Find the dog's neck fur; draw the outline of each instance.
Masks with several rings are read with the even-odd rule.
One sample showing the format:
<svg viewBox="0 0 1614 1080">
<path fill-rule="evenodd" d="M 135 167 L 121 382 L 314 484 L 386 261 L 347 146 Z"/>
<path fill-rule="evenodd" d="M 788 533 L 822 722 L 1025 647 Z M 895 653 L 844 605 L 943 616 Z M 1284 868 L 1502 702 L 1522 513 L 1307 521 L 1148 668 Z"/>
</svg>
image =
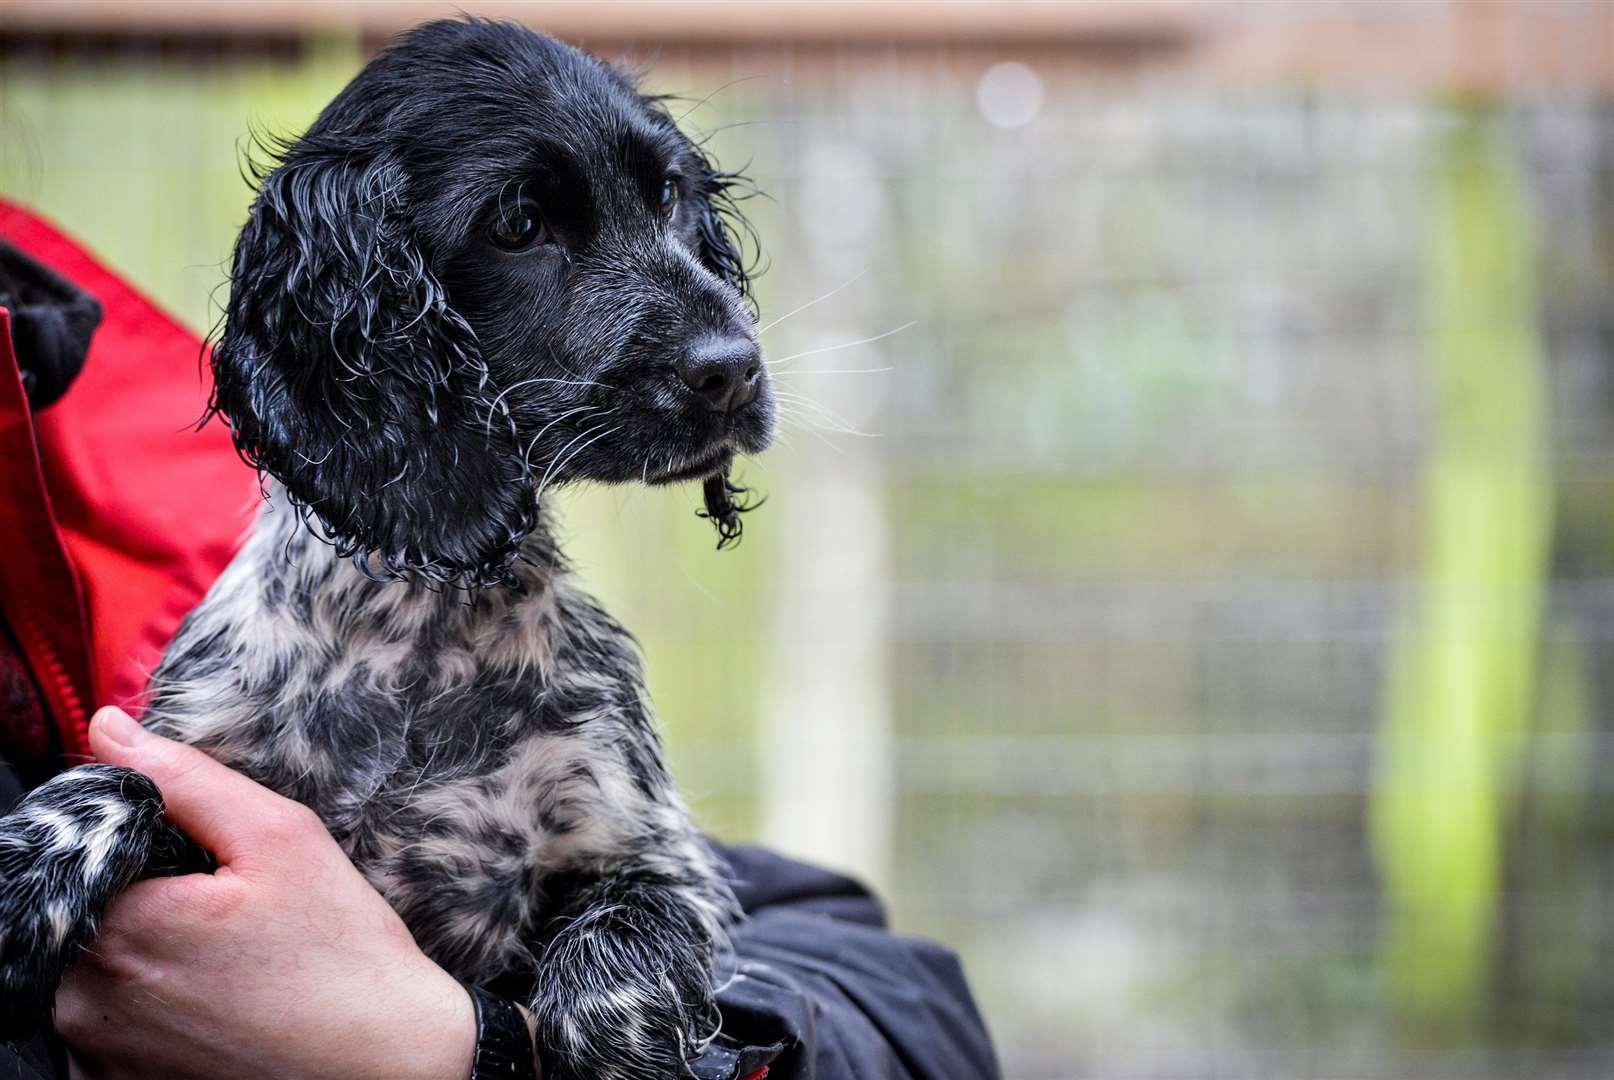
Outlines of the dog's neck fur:
<svg viewBox="0 0 1614 1080">
<path fill-rule="evenodd" d="M 265 485 L 265 503 L 244 549 L 225 577 L 238 568 L 256 568 L 241 584 L 256 591 L 265 615 L 271 616 L 285 604 L 296 605 L 294 616 L 299 632 L 346 646 L 342 660 L 328 678 L 338 682 L 364 666 L 381 686 L 402 689 L 410 677 L 390 664 L 392 653 L 403 651 L 416 664 L 431 656 L 431 670 L 424 674 L 433 683 L 451 684 L 459 671 L 471 672 L 483 660 L 522 674 L 534 671 L 544 678 L 561 593 L 582 597 L 554 539 L 548 514 L 541 508 L 510 569 L 515 583 L 476 590 L 419 579 L 397 580 L 366 572 L 357 559 L 343 555 L 325 536 L 317 519 L 295 506 L 277 482 Z"/>
<path fill-rule="evenodd" d="M 332 539 L 332 533 L 314 513 L 295 505 L 279 481 L 265 480 L 263 514 L 253 527 L 253 536 L 266 531 L 273 534 L 278 542 L 305 551 L 310 559 L 349 563 L 364 578 L 381 585 L 439 592 L 463 605 L 483 593 L 493 595 L 508 591 L 520 594 L 570 572 L 570 567 L 556 541 L 547 502 L 540 502 L 534 512 L 532 525 L 509 564 L 510 582 L 472 589 L 461 580 L 444 582 L 416 574 L 399 577 L 382 572 L 374 553 L 347 554 Z"/>
</svg>

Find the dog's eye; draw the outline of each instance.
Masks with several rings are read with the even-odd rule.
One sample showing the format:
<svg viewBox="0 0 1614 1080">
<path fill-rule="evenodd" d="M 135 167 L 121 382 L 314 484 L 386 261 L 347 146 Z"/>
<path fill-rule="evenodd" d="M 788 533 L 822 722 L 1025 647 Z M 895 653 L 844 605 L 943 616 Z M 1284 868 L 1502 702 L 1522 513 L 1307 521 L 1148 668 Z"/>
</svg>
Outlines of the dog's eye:
<svg viewBox="0 0 1614 1080">
<path fill-rule="evenodd" d="M 670 215 L 676 207 L 679 199 L 679 192 L 677 182 L 675 177 L 670 176 L 665 179 L 660 192 L 659 201 L 659 208 L 664 215 Z"/>
<path fill-rule="evenodd" d="M 530 200 L 523 200 L 517 207 L 500 213 L 489 229 L 490 238 L 498 246 L 509 251 L 518 251 L 548 240 L 548 233 L 538 213 L 537 208 Z"/>
</svg>

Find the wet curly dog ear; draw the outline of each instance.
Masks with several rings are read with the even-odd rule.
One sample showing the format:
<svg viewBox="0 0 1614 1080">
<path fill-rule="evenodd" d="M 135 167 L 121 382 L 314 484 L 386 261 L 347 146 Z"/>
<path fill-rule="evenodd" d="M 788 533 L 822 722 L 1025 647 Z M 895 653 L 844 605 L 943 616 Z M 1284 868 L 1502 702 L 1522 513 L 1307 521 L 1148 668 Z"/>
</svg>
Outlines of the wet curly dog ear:
<svg viewBox="0 0 1614 1080">
<path fill-rule="evenodd" d="M 755 231 L 738 204 L 758 193 L 755 185 L 743 173 L 722 171 L 708 158 L 703 157 L 704 169 L 700 181 L 701 202 L 697 226 L 699 257 L 705 266 L 747 298 L 751 298 L 751 278 L 756 271 L 755 254 L 759 249 Z"/>
<path fill-rule="evenodd" d="M 470 327 L 454 310 L 411 230 L 403 173 L 382 155 L 365 160 L 301 145 L 286 150 L 281 164 L 265 175 L 234 253 L 230 298 L 212 359 L 215 383 L 210 409 L 226 418 L 242 456 L 283 485 L 296 506 L 316 519 L 341 552 L 375 577 L 417 576 L 480 587 L 508 579 L 507 564 L 535 522 L 534 490 Z"/>
</svg>

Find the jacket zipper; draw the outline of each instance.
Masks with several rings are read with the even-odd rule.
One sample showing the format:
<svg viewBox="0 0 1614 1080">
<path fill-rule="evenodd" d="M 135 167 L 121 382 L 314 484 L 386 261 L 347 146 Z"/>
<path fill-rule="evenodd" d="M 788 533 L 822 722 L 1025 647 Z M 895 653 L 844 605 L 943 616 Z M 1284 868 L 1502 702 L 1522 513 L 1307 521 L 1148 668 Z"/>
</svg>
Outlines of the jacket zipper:
<svg viewBox="0 0 1614 1080">
<path fill-rule="evenodd" d="M 35 668 L 41 678 L 42 687 L 50 698 L 55 712 L 63 724 L 63 734 L 71 734 L 77 742 L 77 746 L 63 746 L 64 754 L 89 757 L 88 716 L 83 700 L 69 673 L 65 662 L 47 634 L 43 632 L 37 610 L 30 600 L 20 598 L 21 632 L 26 641 L 25 650 L 37 657 Z"/>
</svg>

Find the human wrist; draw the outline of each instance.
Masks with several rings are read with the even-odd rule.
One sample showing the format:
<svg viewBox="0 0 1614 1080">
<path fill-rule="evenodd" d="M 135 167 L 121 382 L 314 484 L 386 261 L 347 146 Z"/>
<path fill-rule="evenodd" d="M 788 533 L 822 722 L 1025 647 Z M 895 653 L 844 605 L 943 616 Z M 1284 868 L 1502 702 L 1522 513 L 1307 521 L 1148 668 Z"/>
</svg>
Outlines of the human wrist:
<svg viewBox="0 0 1614 1080">
<path fill-rule="evenodd" d="M 389 1049 L 374 1054 L 376 1062 L 387 1061 L 385 1075 L 403 1080 L 467 1080 L 471 1077 L 476 1048 L 476 1021 L 474 1004 L 466 988 L 440 968 L 432 965 L 432 974 L 417 985 L 414 1004 L 410 1008 L 394 1010 L 389 1025 L 395 1034 Z"/>
</svg>

